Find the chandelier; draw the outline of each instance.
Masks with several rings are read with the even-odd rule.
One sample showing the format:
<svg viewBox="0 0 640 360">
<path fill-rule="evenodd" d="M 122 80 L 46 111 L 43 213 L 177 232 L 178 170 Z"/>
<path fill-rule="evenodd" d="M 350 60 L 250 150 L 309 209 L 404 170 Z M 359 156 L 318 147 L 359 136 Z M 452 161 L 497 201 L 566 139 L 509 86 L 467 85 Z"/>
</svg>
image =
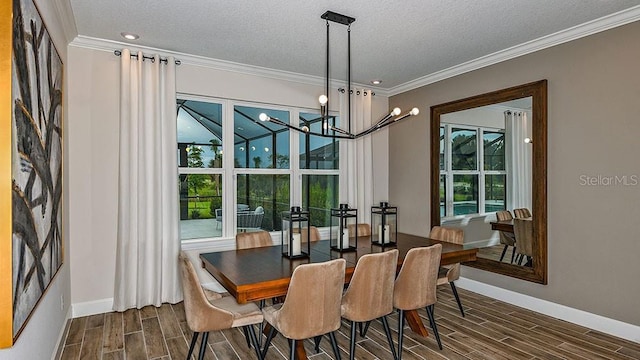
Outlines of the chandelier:
<svg viewBox="0 0 640 360">
<path fill-rule="evenodd" d="M 320 17 L 326 21 L 326 64 L 325 93 L 319 97 L 320 109 L 321 132 L 315 132 L 310 130 L 309 126 L 305 125 L 298 127 L 285 122 L 277 118 L 270 116 L 263 112 L 259 116 L 259 121 L 267 121 L 293 130 L 311 135 L 333 138 L 354 139 L 368 135 L 392 124 L 411 116 L 415 116 L 419 113 L 419 109 L 415 107 L 407 113 L 401 115 L 401 109 L 397 107 L 392 110 L 376 123 L 367 129 L 357 133 L 351 132 L 351 98 L 350 94 L 354 91 L 351 88 L 351 55 L 350 26 L 356 19 L 348 16 L 336 13 L 331 11 L 327 11 Z M 329 68 L 330 63 L 329 52 L 330 48 L 329 44 L 330 26 L 330 21 L 347 26 L 347 87 L 349 94 L 347 97 L 347 108 L 348 112 L 347 131 L 335 125 L 335 117 L 329 115 L 329 97 L 325 94 L 329 94 L 330 77 Z M 346 91 L 343 89 L 338 89 L 342 92 Z"/>
</svg>

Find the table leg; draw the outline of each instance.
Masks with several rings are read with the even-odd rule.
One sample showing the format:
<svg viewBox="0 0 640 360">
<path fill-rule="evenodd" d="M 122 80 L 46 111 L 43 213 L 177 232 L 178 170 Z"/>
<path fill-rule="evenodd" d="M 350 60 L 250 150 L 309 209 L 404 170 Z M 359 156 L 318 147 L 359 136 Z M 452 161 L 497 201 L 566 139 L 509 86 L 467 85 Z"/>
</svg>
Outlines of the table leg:
<svg viewBox="0 0 640 360">
<path fill-rule="evenodd" d="M 412 331 L 417 334 L 424 337 L 428 337 L 428 333 L 421 319 L 418 314 L 418 310 L 410 310 L 404 312 L 406 320 Z"/>
</svg>

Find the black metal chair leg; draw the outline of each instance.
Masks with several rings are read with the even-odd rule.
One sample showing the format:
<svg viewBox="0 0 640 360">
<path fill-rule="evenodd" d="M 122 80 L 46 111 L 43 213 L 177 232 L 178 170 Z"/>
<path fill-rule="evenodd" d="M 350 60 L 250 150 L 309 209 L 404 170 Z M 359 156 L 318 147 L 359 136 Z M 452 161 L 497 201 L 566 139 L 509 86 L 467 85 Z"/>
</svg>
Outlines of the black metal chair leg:
<svg viewBox="0 0 640 360">
<path fill-rule="evenodd" d="M 244 327 L 242 328 L 245 338 L 248 347 L 251 348 L 249 333 L 248 332 L 247 327 Z"/>
<path fill-rule="evenodd" d="M 512 265 L 513 264 L 515 256 L 516 248 L 514 245 L 512 252 L 511 261 Z"/>
<path fill-rule="evenodd" d="M 427 306 L 426 309 L 429 321 L 440 350 L 442 350 L 443 349 L 435 320 L 434 313 L 433 314 L 434 304 Z"/>
<path fill-rule="evenodd" d="M 319 336 L 314 337 L 315 350 L 317 354 L 318 352 L 319 354 L 319 346 L 321 342 L 322 338 L 321 334 L 320 336 Z"/>
<path fill-rule="evenodd" d="M 199 356 L 198 360 L 203 360 L 204 358 L 205 353 L 207 345 L 209 334 L 209 332 L 205 332 L 202 337 L 200 349 Z"/>
<path fill-rule="evenodd" d="M 290 351 L 290 360 L 295 360 L 295 354 L 296 340 L 293 339 L 289 339 Z"/>
<path fill-rule="evenodd" d="M 333 351 L 334 351 L 335 359 L 337 360 L 341 360 L 341 358 L 339 350 L 335 336 L 335 332 L 330 332 L 329 334 Z"/>
<path fill-rule="evenodd" d="M 509 245 L 505 245 L 500 258 L 500 262 L 502 262 L 507 250 L 508 246 Z"/>
<path fill-rule="evenodd" d="M 194 332 L 192 338 L 189 349 L 187 357 L 187 360 L 191 360 L 191 357 L 193 353 L 193 351 L 197 342 L 197 339 L 200 333 L 198 332 Z"/>
<path fill-rule="evenodd" d="M 254 347 L 258 360 L 262 360 L 262 354 L 260 348 L 255 330 L 255 329 L 252 325 L 248 325 L 244 327 L 247 328 L 250 335 L 252 343 L 253 348 Z"/>
<path fill-rule="evenodd" d="M 260 349 L 262 346 L 262 337 L 264 326 L 264 321 L 259 324 L 259 330 L 258 343 Z M 261 310 L 265 307 L 266 303 L 266 300 L 262 299 L 259 303 L 259 309 Z"/>
<path fill-rule="evenodd" d="M 464 318 L 465 316 L 464 311 L 458 294 L 457 289 L 453 281 L 450 283 L 451 288 L 456 300 L 461 313 Z"/>
<path fill-rule="evenodd" d="M 269 333 L 268 333 L 266 341 L 262 351 L 262 358 L 265 358 L 266 356 L 267 351 L 273 338 L 275 335 L 276 331 L 274 327 L 272 326 L 270 329 Z"/>
<path fill-rule="evenodd" d="M 399 323 L 398 330 L 398 357 L 397 355 L 398 360 L 402 359 L 403 336 L 404 320 L 404 312 L 403 310 L 399 310 L 398 319 L 398 325 Z"/>
<path fill-rule="evenodd" d="M 356 322 L 351 320 L 350 344 L 349 353 L 349 358 L 350 360 L 354 360 L 355 353 L 356 331 Z"/>
<path fill-rule="evenodd" d="M 366 335 L 371 322 L 372 321 L 367 321 L 364 325 L 364 329 L 360 329 L 360 333 L 361 337 L 365 337 Z"/>
<path fill-rule="evenodd" d="M 397 360 L 397 356 L 392 338 L 392 337 L 389 325 L 386 316 L 382 316 L 381 319 L 385 333 L 386 336 L 392 353 L 394 358 L 394 360 Z"/>
</svg>

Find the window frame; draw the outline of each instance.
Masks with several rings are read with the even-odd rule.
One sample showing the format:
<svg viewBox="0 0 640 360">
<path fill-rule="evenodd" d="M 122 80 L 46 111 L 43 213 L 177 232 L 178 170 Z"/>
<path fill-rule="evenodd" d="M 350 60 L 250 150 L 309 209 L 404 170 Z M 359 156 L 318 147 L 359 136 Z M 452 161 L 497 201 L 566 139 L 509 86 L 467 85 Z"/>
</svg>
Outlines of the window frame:
<svg viewBox="0 0 640 360">
<path fill-rule="evenodd" d="M 440 177 L 444 176 L 445 198 L 445 211 L 444 215 L 440 210 L 442 220 L 446 220 L 479 216 L 495 213 L 495 211 L 486 212 L 486 195 L 485 191 L 486 177 L 492 175 L 505 175 L 505 186 L 506 188 L 507 184 L 508 174 L 506 164 L 504 170 L 485 170 L 484 161 L 484 133 L 487 132 L 504 134 L 504 140 L 506 145 L 507 137 L 505 129 L 490 127 L 474 126 L 461 124 L 441 123 L 440 129 L 444 129 L 444 168 L 440 168 Z M 452 170 L 452 163 L 451 132 L 452 128 L 476 131 L 476 170 Z M 458 215 L 454 214 L 454 183 L 453 179 L 455 175 L 477 175 L 478 187 L 477 201 L 478 209 L 478 213 L 460 214 Z M 505 188 L 505 209 L 508 205 L 507 192 Z"/>
</svg>

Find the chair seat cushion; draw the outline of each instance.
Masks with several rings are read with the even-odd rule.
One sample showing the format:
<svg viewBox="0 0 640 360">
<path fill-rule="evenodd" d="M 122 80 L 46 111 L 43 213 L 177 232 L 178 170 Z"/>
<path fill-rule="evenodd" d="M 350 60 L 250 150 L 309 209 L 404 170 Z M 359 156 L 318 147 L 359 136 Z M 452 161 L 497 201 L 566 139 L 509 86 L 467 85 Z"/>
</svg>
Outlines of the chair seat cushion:
<svg viewBox="0 0 640 360">
<path fill-rule="evenodd" d="M 211 301 L 212 305 L 227 311 L 233 314 L 233 320 L 232 327 L 240 327 L 248 325 L 261 323 L 263 321 L 263 317 L 262 313 L 257 305 L 253 303 L 243 304 L 239 304 L 233 296 L 222 296 L 221 298 Z"/>
<path fill-rule="evenodd" d="M 438 272 L 438 276 L 437 285 L 441 285 L 449 283 L 448 274 L 448 273 L 450 270 L 449 268 L 445 267 L 440 267 Z"/>
</svg>

